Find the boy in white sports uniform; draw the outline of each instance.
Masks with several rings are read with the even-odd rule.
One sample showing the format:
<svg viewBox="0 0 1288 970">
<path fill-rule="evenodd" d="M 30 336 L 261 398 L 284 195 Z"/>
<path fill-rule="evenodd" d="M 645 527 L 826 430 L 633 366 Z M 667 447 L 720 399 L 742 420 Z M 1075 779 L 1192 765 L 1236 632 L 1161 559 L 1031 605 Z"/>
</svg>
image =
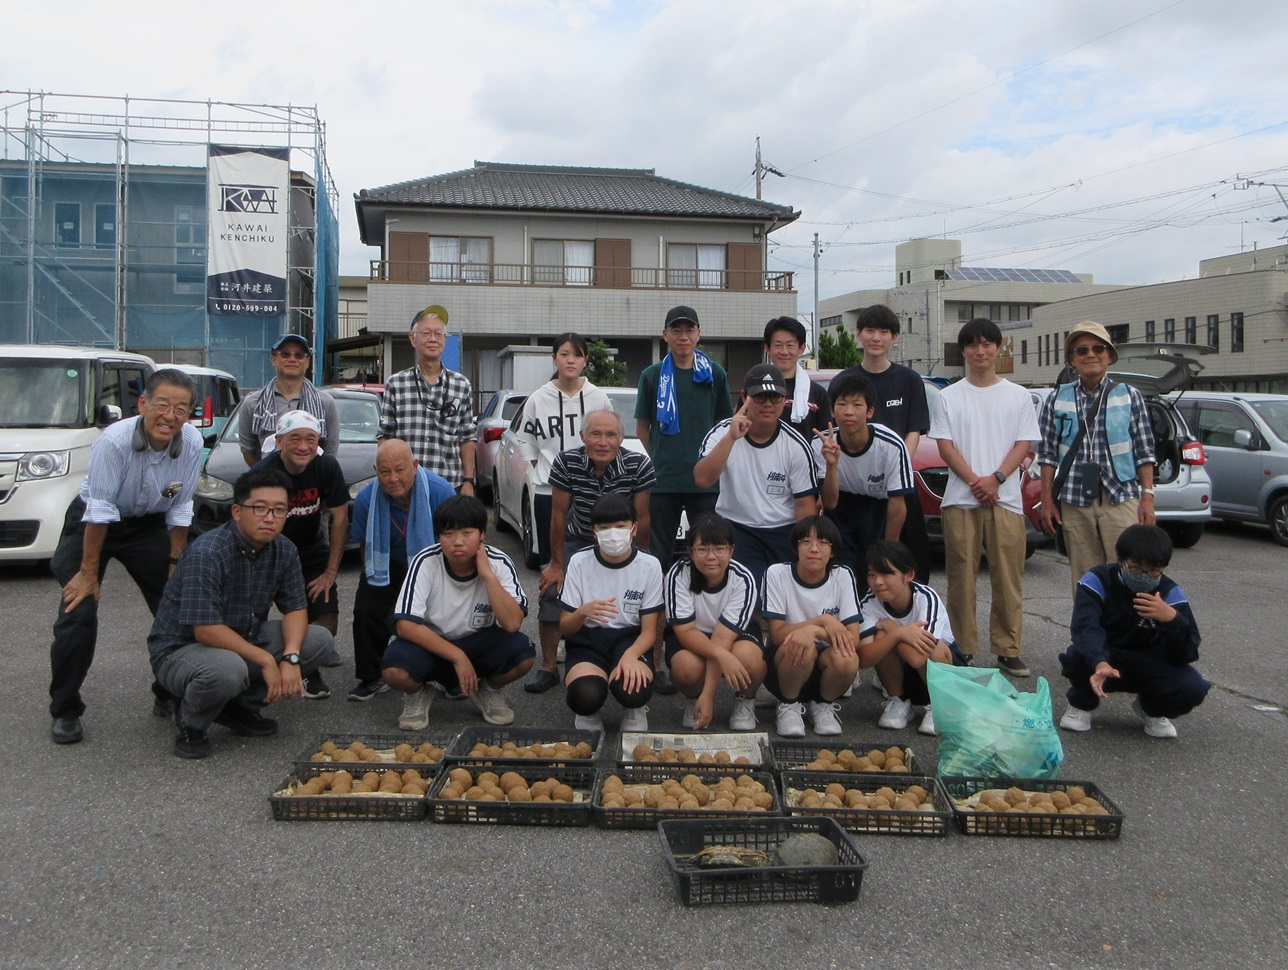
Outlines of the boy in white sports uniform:
<svg viewBox="0 0 1288 970">
<path fill-rule="evenodd" d="M 440 540 L 412 558 L 394 610 L 396 635 L 389 642 L 382 661 L 384 683 L 405 694 L 400 729 L 421 730 L 427 726 L 431 695 L 425 682 L 434 681 L 451 691 L 458 689 L 474 701 L 489 724 L 510 724 L 515 716 L 499 689 L 525 675 L 534 662 L 534 645 L 519 629 L 527 612 L 527 600 L 513 563 L 504 553 L 485 544 L 487 508 L 473 496 L 456 496 L 441 503 L 434 511 L 434 529 Z"/>
<path fill-rule="evenodd" d="M 720 484 L 715 510 L 733 524 L 735 535 L 734 558 L 749 569 L 760 583 L 771 564 L 785 562 L 793 556 L 788 537 L 796 521 L 817 511 L 819 485 L 812 452 L 804 437 L 780 420 L 787 388 L 776 366 L 764 363 L 748 371 L 744 384 L 746 401 L 732 417 L 714 426 L 702 442 L 693 478 L 701 488 Z"/>
<path fill-rule="evenodd" d="M 794 526 L 789 537 L 793 549 L 792 562 L 771 565 L 766 574 L 762 600 L 762 614 L 769 626 L 767 689 L 779 699 L 776 725 L 778 735 L 785 737 L 804 737 L 804 715 L 807 702 L 815 735 L 836 735 L 842 732 L 835 701 L 852 685 L 859 667 L 860 608 L 854 572 L 835 561 L 841 540 L 835 524 L 823 516 L 808 516 Z"/>
<path fill-rule="evenodd" d="M 915 582 L 916 560 L 910 549 L 898 542 L 882 540 L 869 548 L 866 559 L 867 581 L 871 591 L 861 600 L 862 628 L 859 654 L 861 667 L 875 667 L 880 681 L 889 697 L 878 723 L 881 728 L 901 729 L 907 726 L 913 703 L 926 705 L 919 731 L 926 735 L 936 734 L 925 680 L 927 661 L 964 665 L 961 655 L 957 652 L 945 605 L 933 588 Z"/>
<path fill-rule="evenodd" d="M 638 516 L 633 502 L 620 494 L 606 492 L 590 510 L 597 545 L 577 551 L 570 559 L 560 595 L 560 631 L 566 642 L 566 701 L 575 715 L 575 727 L 580 730 L 603 730 L 599 713 L 610 692 L 625 710 L 621 725 L 621 731 L 648 731 L 647 703 L 653 692 L 654 669 L 651 652 L 658 636 L 663 608 L 663 579 L 658 559 L 632 546 Z"/>
</svg>

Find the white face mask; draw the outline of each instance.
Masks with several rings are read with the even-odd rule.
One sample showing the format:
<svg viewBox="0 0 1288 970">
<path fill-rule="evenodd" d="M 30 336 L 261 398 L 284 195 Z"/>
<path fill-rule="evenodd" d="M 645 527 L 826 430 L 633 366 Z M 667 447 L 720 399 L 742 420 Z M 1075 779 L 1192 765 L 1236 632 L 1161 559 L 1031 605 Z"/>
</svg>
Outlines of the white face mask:
<svg viewBox="0 0 1288 970">
<path fill-rule="evenodd" d="M 630 550 L 633 529 L 627 528 L 609 528 L 600 530 L 595 533 L 596 542 L 602 553 L 607 556 L 621 556 Z"/>
</svg>

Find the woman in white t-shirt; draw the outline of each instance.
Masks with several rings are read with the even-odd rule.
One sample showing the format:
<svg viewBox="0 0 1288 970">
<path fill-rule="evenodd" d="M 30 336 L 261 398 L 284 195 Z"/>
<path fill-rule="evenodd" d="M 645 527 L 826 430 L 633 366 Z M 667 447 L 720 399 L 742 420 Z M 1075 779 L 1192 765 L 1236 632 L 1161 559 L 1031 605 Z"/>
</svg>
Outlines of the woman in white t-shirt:
<svg viewBox="0 0 1288 970">
<path fill-rule="evenodd" d="M 734 539 L 732 525 L 715 513 L 702 516 L 686 535 L 690 559 L 675 562 L 665 578 L 665 599 L 669 623 L 664 635 L 664 655 L 676 688 L 686 699 L 682 725 L 686 729 L 703 729 L 711 723 L 717 687 L 723 677 L 735 692 L 733 711 L 728 722 L 731 730 L 746 731 L 755 730 L 754 697 L 767 669 L 754 618 L 757 600 L 756 581 L 748 569 L 732 559 Z"/>
</svg>

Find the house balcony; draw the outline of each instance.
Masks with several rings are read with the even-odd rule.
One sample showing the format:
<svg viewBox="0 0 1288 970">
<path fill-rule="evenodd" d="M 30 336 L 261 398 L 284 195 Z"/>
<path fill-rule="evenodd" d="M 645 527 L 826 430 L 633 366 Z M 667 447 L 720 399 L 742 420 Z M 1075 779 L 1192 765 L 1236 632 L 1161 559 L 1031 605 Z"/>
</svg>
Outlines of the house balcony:
<svg viewBox="0 0 1288 970">
<path fill-rule="evenodd" d="M 793 273 L 789 271 L 722 270 L 637 267 L 534 266 L 529 264 L 400 262 L 387 260 L 371 260 L 369 283 L 404 283 L 442 285 L 480 285 L 574 288 L 670 290 L 698 290 L 782 293 L 794 293 Z"/>
</svg>

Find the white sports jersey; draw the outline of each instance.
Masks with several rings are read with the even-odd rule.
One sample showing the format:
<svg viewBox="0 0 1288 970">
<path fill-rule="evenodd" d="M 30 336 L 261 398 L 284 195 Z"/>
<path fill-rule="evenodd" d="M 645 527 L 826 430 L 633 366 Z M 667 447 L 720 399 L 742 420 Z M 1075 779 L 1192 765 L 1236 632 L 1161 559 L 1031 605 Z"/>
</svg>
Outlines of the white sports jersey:
<svg viewBox="0 0 1288 970">
<path fill-rule="evenodd" d="M 864 496 L 875 499 L 884 499 L 891 495 L 907 494 L 914 490 L 911 464 L 903 440 L 891 430 L 879 424 L 871 423 L 867 426 L 871 433 L 866 447 L 859 453 L 850 453 L 842 443 L 837 467 L 838 483 L 844 501 L 844 495 Z M 822 456 L 822 441 L 816 438 L 812 443 L 817 473 L 821 483 L 826 471 L 826 464 Z"/>
<path fill-rule="evenodd" d="M 494 625 L 495 619 L 485 583 L 476 573 L 466 578 L 457 577 L 449 569 L 443 556 L 441 544 L 434 544 L 414 556 L 409 564 L 407 576 L 399 593 L 394 614 L 395 621 L 405 619 L 423 623 L 440 636 L 451 641 Z M 489 561 L 504 590 L 516 600 L 526 616 L 527 600 L 513 562 L 500 550 L 486 545 Z"/>
<path fill-rule="evenodd" d="M 710 636 L 720 623 L 740 634 L 755 631 L 752 625 L 757 596 L 755 579 L 749 569 L 732 559 L 723 582 L 718 588 L 695 593 L 689 588 L 693 567 L 688 560 L 680 560 L 675 563 L 666 576 L 665 591 L 667 614 L 671 624 L 694 623 L 698 631 Z"/>
<path fill-rule="evenodd" d="M 879 621 L 888 618 L 903 626 L 922 621 L 926 622 L 926 629 L 939 640 L 951 645 L 954 641 L 946 608 L 936 591 L 927 586 L 914 582 L 910 586 L 912 593 L 912 600 L 906 613 L 900 615 L 870 592 L 864 597 L 861 604 L 862 618 L 861 636 L 865 638 L 874 635 Z"/>
<path fill-rule="evenodd" d="M 732 521 L 749 528 L 772 528 L 792 525 L 796 520 L 795 499 L 818 494 L 819 484 L 811 449 L 803 437 L 793 429 L 780 421 L 774 436 L 766 443 L 758 445 L 745 436 L 734 443 L 724 470 L 720 476 L 716 511 Z M 727 419 L 714 426 L 701 443 L 699 459 L 710 453 L 727 433 L 731 421 Z"/>
<path fill-rule="evenodd" d="M 585 628 L 627 629 L 640 627 L 642 616 L 663 610 L 663 579 L 659 561 L 649 553 L 634 549 L 630 558 L 621 563 L 608 563 L 601 558 L 597 546 L 578 550 L 569 561 L 559 601 L 562 608 L 574 611 L 587 602 L 598 599 L 614 598 L 619 612 L 607 624 L 593 618 L 586 621 Z"/>
<path fill-rule="evenodd" d="M 762 614 L 768 620 L 777 619 L 792 624 L 804 622 L 820 615 L 830 615 L 847 625 L 860 620 L 859 600 L 855 576 L 849 567 L 842 565 L 833 565 L 822 582 L 813 586 L 803 583 L 796 574 L 795 566 L 787 562 L 769 565 L 765 578 Z"/>
</svg>

